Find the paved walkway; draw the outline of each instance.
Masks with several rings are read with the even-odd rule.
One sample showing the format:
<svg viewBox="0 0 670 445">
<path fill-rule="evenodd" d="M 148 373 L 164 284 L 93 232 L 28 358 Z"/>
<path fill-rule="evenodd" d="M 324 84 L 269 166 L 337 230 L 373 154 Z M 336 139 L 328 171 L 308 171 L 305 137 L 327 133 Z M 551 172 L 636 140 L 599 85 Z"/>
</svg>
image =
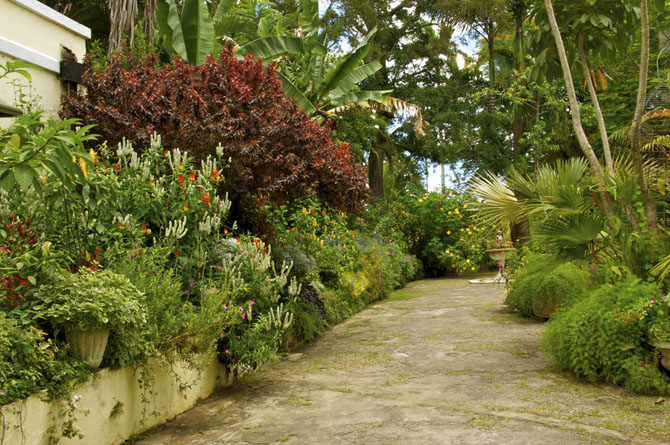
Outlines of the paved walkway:
<svg viewBox="0 0 670 445">
<path fill-rule="evenodd" d="M 462 279 L 416 281 L 393 296 L 404 300 L 379 303 L 328 332 L 318 341 L 222 391 L 167 424 L 150 432 L 135 442 L 142 445 L 189 444 L 483 444 L 670 443 L 670 401 L 656 405 L 657 397 L 635 396 L 615 387 L 586 384 L 554 370 L 549 360 L 538 350 L 543 323 L 526 321 L 505 313 L 501 303 L 505 289 L 499 285 L 473 285 Z"/>
</svg>

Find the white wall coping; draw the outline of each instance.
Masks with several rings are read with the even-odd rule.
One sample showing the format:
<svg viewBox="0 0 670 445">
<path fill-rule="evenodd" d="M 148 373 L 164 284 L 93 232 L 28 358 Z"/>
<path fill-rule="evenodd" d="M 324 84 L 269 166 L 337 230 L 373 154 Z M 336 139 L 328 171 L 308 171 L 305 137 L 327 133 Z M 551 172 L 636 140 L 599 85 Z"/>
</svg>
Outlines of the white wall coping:
<svg viewBox="0 0 670 445">
<path fill-rule="evenodd" d="M 10 0 L 26 9 L 27 9 L 44 18 L 88 39 L 91 39 L 91 29 L 77 22 L 36 0 Z"/>
<path fill-rule="evenodd" d="M 25 61 L 52 72 L 56 73 L 60 73 L 60 62 L 56 59 L 40 52 L 4 37 L 0 36 L 0 52 L 8 55 L 14 58 Z"/>
</svg>

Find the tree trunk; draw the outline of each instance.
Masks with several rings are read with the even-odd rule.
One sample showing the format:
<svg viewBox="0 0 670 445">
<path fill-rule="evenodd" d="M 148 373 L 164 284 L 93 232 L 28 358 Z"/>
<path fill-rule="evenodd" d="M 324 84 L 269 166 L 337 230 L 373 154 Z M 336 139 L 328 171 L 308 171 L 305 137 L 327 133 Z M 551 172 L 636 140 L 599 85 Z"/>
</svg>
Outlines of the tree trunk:
<svg viewBox="0 0 670 445">
<path fill-rule="evenodd" d="M 377 202 L 384 199 L 383 172 L 383 161 L 384 157 L 382 149 L 372 149 L 370 152 L 368 162 L 368 178 L 373 202 Z"/>
<path fill-rule="evenodd" d="M 656 206 L 652 195 L 644 176 L 643 160 L 641 150 L 641 120 L 645 105 L 648 75 L 649 53 L 649 35 L 648 4 L 647 0 L 641 0 L 641 5 L 640 9 L 642 38 L 641 43 L 641 58 L 637 100 L 633 122 L 631 128 L 631 153 L 638 184 L 641 189 L 645 213 L 649 227 L 656 228 L 657 224 L 657 219 Z"/>
<path fill-rule="evenodd" d="M 495 87 L 495 73 L 494 50 L 494 42 L 495 36 L 492 23 L 487 26 L 487 41 L 488 45 L 489 65 L 489 99 L 488 112 L 492 114 L 495 113 L 496 104 Z"/>
<path fill-rule="evenodd" d="M 607 191 L 607 184 L 602 167 L 583 129 L 582 124 L 579 106 L 577 99 L 572 76 L 561 34 L 555 17 L 552 0 L 544 0 L 549 21 L 556 44 L 559 57 L 565 81 L 572 118 L 572 122 L 575 133 L 581 149 L 588 161 L 601 189 L 602 203 L 603 209 L 605 216 L 609 218 L 614 216 L 614 212 Z"/>
<path fill-rule="evenodd" d="M 525 72 L 525 53 L 523 49 L 523 41 L 522 30 L 524 18 L 523 16 L 517 14 L 515 18 L 515 43 L 514 47 L 516 52 L 516 70 L 517 76 L 524 76 Z M 526 124 L 525 119 L 525 106 L 521 106 L 520 112 L 516 112 L 513 122 L 513 156 L 516 158 L 521 152 L 520 142 L 525 131 Z M 527 81 L 525 77 L 521 77 L 521 84 L 524 90 L 527 86 Z"/>
<path fill-rule="evenodd" d="M 603 114 L 599 102 L 584 50 L 584 30 L 582 27 L 579 32 L 578 49 L 579 59 L 583 69 L 583 73 L 593 107 L 595 116 L 597 121 L 605 159 L 605 170 L 611 179 L 614 175 L 614 171 L 611 153 L 607 131 Z"/>
</svg>

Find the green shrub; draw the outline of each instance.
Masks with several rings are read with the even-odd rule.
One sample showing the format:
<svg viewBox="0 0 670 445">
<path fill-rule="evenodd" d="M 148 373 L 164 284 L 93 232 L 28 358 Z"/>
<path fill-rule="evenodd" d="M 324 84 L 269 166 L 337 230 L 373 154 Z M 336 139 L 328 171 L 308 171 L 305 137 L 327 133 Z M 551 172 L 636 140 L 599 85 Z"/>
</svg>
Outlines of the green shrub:
<svg viewBox="0 0 670 445">
<path fill-rule="evenodd" d="M 656 321 L 649 310 L 653 301 L 659 299 L 660 291 L 656 284 L 640 281 L 632 276 L 618 283 L 603 285 L 585 298 L 558 311 L 550 321 L 543 338 L 544 347 L 556 360 L 561 367 L 591 381 L 602 381 L 623 386 L 634 392 L 652 394 L 670 394 L 670 379 L 659 367 L 659 356 L 649 344 L 649 327 Z"/>
<path fill-rule="evenodd" d="M 505 303 L 511 311 L 518 311 L 522 316 L 530 318 L 534 316 L 534 308 L 557 308 L 566 303 L 583 299 L 590 287 L 590 273 L 571 263 L 564 263 L 557 266 L 551 263 L 550 259 L 545 256 L 531 253 L 527 258 L 525 266 L 516 272 L 513 280 L 508 283 L 508 292 Z"/>
<path fill-rule="evenodd" d="M 84 380 L 90 373 L 89 367 L 84 363 L 68 356 L 54 344 L 52 340 L 46 338 L 46 333 L 32 326 L 28 327 L 21 326 L 18 322 L 8 317 L 0 310 L 0 406 L 19 399 L 29 396 L 38 390 L 46 388 L 51 396 L 63 391 L 63 383 L 71 379 Z"/>
</svg>

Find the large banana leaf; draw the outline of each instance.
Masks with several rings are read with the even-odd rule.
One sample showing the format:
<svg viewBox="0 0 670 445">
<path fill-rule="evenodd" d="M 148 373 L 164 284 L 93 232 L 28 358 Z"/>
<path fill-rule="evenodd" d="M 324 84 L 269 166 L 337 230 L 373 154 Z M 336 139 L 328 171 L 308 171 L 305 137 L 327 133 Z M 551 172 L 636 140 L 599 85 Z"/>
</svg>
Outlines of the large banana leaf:
<svg viewBox="0 0 670 445">
<path fill-rule="evenodd" d="M 282 83 L 282 88 L 284 92 L 287 96 L 293 97 L 303 108 L 308 116 L 311 116 L 315 114 L 317 110 L 314 105 L 291 81 L 282 72 L 278 72 L 280 79 Z"/>
<path fill-rule="evenodd" d="M 301 22 L 304 33 L 309 33 L 316 28 L 318 20 L 318 0 L 303 0 L 302 10 L 301 15 Z"/>
<path fill-rule="evenodd" d="M 359 67 L 349 73 L 338 83 L 337 87 L 328 93 L 328 98 L 334 98 L 350 92 L 358 84 L 381 69 L 381 63 L 376 61 Z"/>
<path fill-rule="evenodd" d="M 243 58 L 248 53 L 261 58 L 264 62 L 268 62 L 280 57 L 290 55 L 298 55 L 303 54 L 305 50 L 303 41 L 300 37 L 282 36 L 271 36 L 257 39 L 246 44 L 240 47 L 236 53 L 239 57 Z"/>
<path fill-rule="evenodd" d="M 203 64 L 206 60 L 207 56 L 215 49 L 216 41 L 213 27 L 207 7 L 203 0 L 185 0 L 183 6 L 181 19 L 183 35 L 189 62 L 196 65 Z"/>
<path fill-rule="evenodd" d="M 254 35 L 257 31 L 257 25 L 253 20 L 247 17 L 227 15 L 214 22 L 214 30 L 217 37 L 229 36 L 234 33 L 240 32 Z"/>
<path fill-rule="evenodd" d="M 163 37 L 165 49 L 172 55 L 177 53 L 183 60 L 188 60 L 188 56 L 185 45 L 179 11 L 174 0 L 162 0 L 157 4 L 156 17 L 159 28 L 159 32 Z"/>
<path fill-rule="evenodd" d="M 369 52 L 369 41 L 377 31 L 376 27 L 371 30 L 353 51 L 344 57 L 337 63 L 326 73 L 323 86 L 319 90 L 316 102 L 320 102 L 329 92 L 337 87 L 340 81 L 354 70 Z"/>
</svg>

